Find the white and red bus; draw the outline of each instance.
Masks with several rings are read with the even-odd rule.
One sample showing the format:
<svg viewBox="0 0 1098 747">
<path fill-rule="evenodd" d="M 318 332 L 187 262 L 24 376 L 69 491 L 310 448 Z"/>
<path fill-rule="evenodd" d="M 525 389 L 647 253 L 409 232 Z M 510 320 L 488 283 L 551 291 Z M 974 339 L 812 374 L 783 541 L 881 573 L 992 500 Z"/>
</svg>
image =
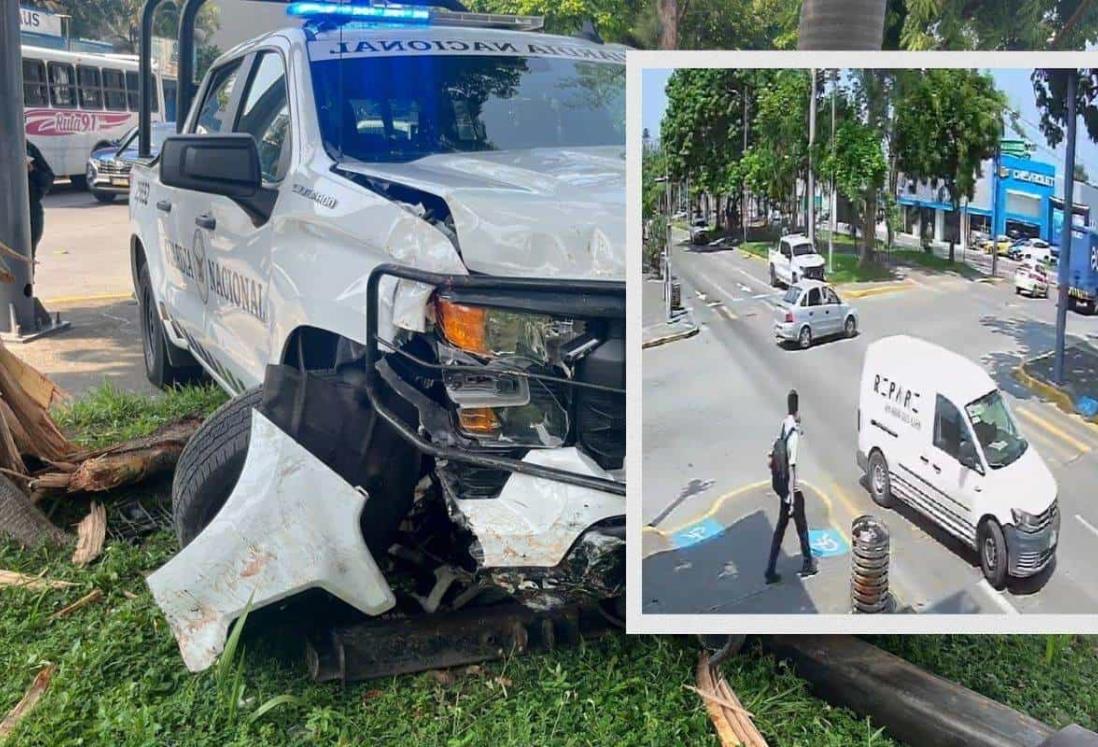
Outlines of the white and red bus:
<svg viewBox="0 0 1098 747">
<path fill-rule="evenodd" d="M 84 189 L 86 163 L 91 152 L 116 140 L 137 123 L 139 100 L 138 63 L 135 55 L 88 53 L 27 46 L 22 46 L 22 65 L 26 135 L 41 151 L 48 164 L 58 177 L 68 176 L 76 187 Z M 177 80 L 160 75 L 154 65 L 154 95 L 152 99 L 152 121 L 175 121 Z"/>
</svg>

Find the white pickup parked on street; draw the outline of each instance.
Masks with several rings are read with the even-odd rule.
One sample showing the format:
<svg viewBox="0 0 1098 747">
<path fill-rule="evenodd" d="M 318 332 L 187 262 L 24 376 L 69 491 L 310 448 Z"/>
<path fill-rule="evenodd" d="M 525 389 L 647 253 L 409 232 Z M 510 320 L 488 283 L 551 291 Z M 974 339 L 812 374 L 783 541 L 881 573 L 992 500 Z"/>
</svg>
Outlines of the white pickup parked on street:
<svg viewBox="0 0 1098 747">
<path fill-rule="evenodd" d="M 782 284 L 789 287 L 802 279 L 824 280 L 825 260 L 816 250 L 814 245 L 805 234 L 790 234 L 780 238 L 777 247 L 769 250 L 768 257 L 770 283 L 773 287 Z"/>
<path fill-rule="evenodd" d="M 176 530 L 184 546 L 232 513 L 234 522 L 264 501 L 235 492 L 269 366 L 347 372 L 387 425 L 386 457 L 360 487 L 369 495 L 361 521 L 372 568 L 362 568 L 361 584 L 374 584 L 392 563 L 386 552 L 397 541 L 414 547 L 405 517 L 435 511 L 452 533 L 444 544 L 454 553 L 433 571 L 438 581 L 425 610 L 442 609 L 463 588 L 462 605 L 488 587 L 541 610 L 576 599 L 620 602 L 624 598 L 625 292 L 625 50 L 596 39 L 535 34 L 540 18 L 450 12 L 420 7 L 302 3 L 305 24 L 259 37 L 228 52 L 212 64 L 179 136 L 167 139 L 157 159 L 134 166 L 130 201 L 132 258 L 149 379 L 164 387 L 202 370 L 235 397 L 204 424 L 180 459 L 172 495 Z M 197 551 L 149 579 L 192 669 L 207 667 L 224 639 L 220 628 L 207 631 L 205 648 L 195 650 L 191 627 L 238 614 L 244 592 L 208 598 L 224 582 L 208 574 L 237 571 L 218 548 L 216 570 Z M 339 595 L 347 569 L 334 560 L 316 567 L 317 578 L 269 571 L 255 601 L 269 602 L 312 585 Z M 345 600 L 372 616 L 396 603 L 387 586 Z M 316 543 L 314 561 L 329 551 L 323 537 L 346 529 L 320 525 L 291 535 Z M 270 533 L 254 513 L 254 527 L 227 534 L 285 540 L 287 532 Z M 346 522 L 335 512 L 306 511 L 300 522 Z M 264 486 L 265 461 L 256 454 L 247 484 Z M 203 584 L 203 611 L 187 601 L 196 584 Z M 437 556 L 435 537 L 429 550 L 414 550 L 421 561 Z M 352 413 L 330 412 L 333 429 Z"/>
</svg>

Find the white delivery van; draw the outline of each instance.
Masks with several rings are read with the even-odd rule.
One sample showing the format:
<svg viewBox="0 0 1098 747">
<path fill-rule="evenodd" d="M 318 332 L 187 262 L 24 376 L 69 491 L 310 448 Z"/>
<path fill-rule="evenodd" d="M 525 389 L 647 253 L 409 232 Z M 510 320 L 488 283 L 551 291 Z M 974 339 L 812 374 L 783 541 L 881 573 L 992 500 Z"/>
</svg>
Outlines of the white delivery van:
<svg viewBox="0 0 1098 747">
<path fill-rule="evenodd" d="M 1059 533 L 1056 480 L 1034 447 L 1027 442 L 994 382 L 980 366 L 956 353 L 920 339 L 902 335 L 885 338 L 869 345 L 864 358 L 858 415 L 858 461 L 875 502 L 887 509 L 897 498 L 909 504 L 978 552 L 984 576 L 996 588 L 1004 587 L 1007 577 L 1035 576 L 1053 560 Z"/>
</svg>

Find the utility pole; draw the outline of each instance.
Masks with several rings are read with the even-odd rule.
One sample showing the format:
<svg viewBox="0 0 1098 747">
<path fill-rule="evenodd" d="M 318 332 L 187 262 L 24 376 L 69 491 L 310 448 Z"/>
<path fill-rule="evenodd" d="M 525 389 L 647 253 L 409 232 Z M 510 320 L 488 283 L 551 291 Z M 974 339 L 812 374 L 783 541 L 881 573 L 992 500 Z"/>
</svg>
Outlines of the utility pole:
<svg viewBox="0 0 1098 747">
<path fill-rule="evenodd" d="M 747 213 L 748 205 L 746 180 L 741 185 L 741 218 L 743 238 L 743 242 L 746 243 L 748 239 L 748 232 Z M 743 151 L 741 155 L 746 153 L 748 146 L 748 101 L 747 88 L 745 85 L 743 100 L 743 115 L 742 119 L 743 141 Z"/>
<path fill-rule="evenodd" d="M 816 88 L 817 80 L 816 69 L 811 69 L 811 86 L 809 114 L 809 135 L 808 139 L 809 159 L 806 202 L 807 200 L 808 235 L 810 241 L 815 247 L 815 178 L 814 173 L 813 150 L 815 140 L 816 118 Z"/>
<path fill-rule="evenodd" d="M 28 168 L 26 158 L 23 81 L 22 74 L 19 6 L 17 0 L 3 0 L 0 4 L 0 242 L 25 259 L 21 261 L 13 258 L 5 261 L 14 279 L 9 283 L 0 283 L 0 340 L 25 342 L 52 331 L 67 327 L 68 323 L 52 319 L 33 294 L 33 270 L 29 204 Z"/>
<path fill-rule="evenodd" d="M 1065 159 L 1063 209 L 1064 213 L 1063 226 L 1060 237 L 1060 254 L 1058 268 L 1058 291 L 1056 325 L 1056 340 L 1054 360 L 1053 379 L 1056 384 L 1063 384 L 1063 376 L 1066 328 L 1066 316 L 1068 303 L 1070 258 L 1074 209 L 1074 175 L 1076 140 L 1076 88 L 1078 73 L 1074 68 L 1068 71 L 1067 88 L 1067 134 Z"/>
<path fill-rule="evenodd" d="M 834 172 L 832 172 L 829 201 L 830 201 L 829 217 L 828 260 L 828 274 L 833 271 L 833 258 L 834 236 L 837 229 L 837 198 Z M 834 160 L 836 119 L 836 94 L 838 70 L 832 70 L 831 105 L 831 153 Z"/>
<path fill-rule="evenodd" d="M 994 178 L 993 182 L 992 199 L 991 254 L 992 252 L 991 277 L 997 277 L 998 237 L 998 226 L 1002 211 L 999 202 L 1001 177 L 1000 173 L 1001 165 L 1001 144 L 996 147 L 993 164 Z"/>
</svg>

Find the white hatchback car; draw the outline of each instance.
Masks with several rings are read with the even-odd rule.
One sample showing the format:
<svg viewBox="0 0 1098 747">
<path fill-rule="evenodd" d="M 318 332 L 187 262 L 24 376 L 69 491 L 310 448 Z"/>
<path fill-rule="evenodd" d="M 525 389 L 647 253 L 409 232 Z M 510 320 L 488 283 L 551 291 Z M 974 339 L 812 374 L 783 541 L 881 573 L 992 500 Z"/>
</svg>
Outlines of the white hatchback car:
<svg viewBox="0 0 1098 747">
<path fill-rule="evenodd" d="M 1016 295 L 1024 293 L 1032 297 L 1042 297 L 1047 298 L 1049 293 L 1049 285 L 1046 264 L 1039 259 L 1030 258 L 1024 260 L 1018 267 L 1014 276 L 1014 284 Z"/>
</svg>

